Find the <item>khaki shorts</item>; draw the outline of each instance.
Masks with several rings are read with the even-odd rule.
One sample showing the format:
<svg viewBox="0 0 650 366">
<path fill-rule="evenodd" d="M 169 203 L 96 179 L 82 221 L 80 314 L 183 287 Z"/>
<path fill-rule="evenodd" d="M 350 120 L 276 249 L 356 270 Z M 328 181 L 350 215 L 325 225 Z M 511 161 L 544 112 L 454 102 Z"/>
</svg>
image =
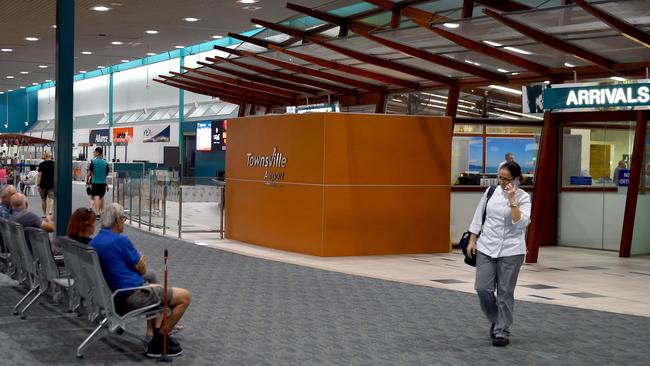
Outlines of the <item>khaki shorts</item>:
<svg viewBox="0 0 650 366">
<path fill-rule="evenodd" d="M 162 286 L 154 286 L 152 291 L 148 289 L 135 290 L 130 295 L 126 295 L 126 297 L 116 298 L 115 304 L 117 312 L 121 315 L 123 315 L 131 311 L 138 309 L 158 303 L 158 299 L 160 299 L 160 305 L 162 308 L 164 299 L 164 290 Z M 167 303 L 170 304 L 172 297 L 172 287 L 168 288 Z"/>
<path fill-rule="evenodd" d="M 40 196 L 42 200 L 46 200 L 47 198 L 54 199 L 55 193 L 54 189 L 52 188 L 46 189 L 48 188 L 43 188 L 39 187 L 39 190 Z"/>
</svg>

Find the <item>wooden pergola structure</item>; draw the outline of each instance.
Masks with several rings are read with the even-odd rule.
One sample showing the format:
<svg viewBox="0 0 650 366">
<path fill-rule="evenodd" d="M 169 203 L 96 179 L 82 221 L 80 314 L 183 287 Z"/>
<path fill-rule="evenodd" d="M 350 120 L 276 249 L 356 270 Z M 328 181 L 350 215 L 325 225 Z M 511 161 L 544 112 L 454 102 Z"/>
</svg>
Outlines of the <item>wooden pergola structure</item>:
<svg viewBox="0 0 650 366">
<path fill-rule="evenodd" d="M 235 48 L 216 46 L 215 56 L 199 62 L 200 68 L 183 67 L 183 72 L 171 72 L 155 80 L 170 86 L 215 97 L 240 105 L 240 115 L 251 114 L 260 106 L 268 112 L 277 107 L 338 101 L 341 106 L 375 105 L 375 113 L 385 113 L 388 98 L 395 94 L 444 90 L 448 92 L 436 104 L 458 123 L 465 123 L 476 115 L 459 106 L 463 94 L 483 96 L 488 93 L 508 101 L 521 99 L 515 93 L 523 85 L 543 82 L 557 84 L 614 77 L 628 79 L 648 77 L 650 65 L 650 24 L 647 20 L 647 0 L 589 2 L 584 0 L 563 0 L 561 6 L 533 8 L 522 1 L 500 0 L 459 0 L 453 8 L 442 8 L 441 2 L 429 0 L 365 0 L 358 3 L 366 10 L 344 15 L 341 9 L 323 8 L 313 9 L 290 3 L 285 6 L 301 15 L 279 24 L 253 18 L 251 22 L 264 28 L 254 38 L 229 32 L 229 37 L 242 41 Z M 537 180 L 556 181 L 555 192 L 546 185 L 537 184 L 534 189 L 533 221 L 530 228 L 528 262 L 536 262 L 539 246 L 555 244 L 557 234 L 559 124 L 560 118 L 547 112 L 544 121 L 508 120 L 510 125 L 535 123 L 543 127 L 537 166 Z M 621 256 L 629 256 L 638 186 L 632 180 L 628 193 L 626 215 L 621 242 Z M 627 112 L 611 117 L 637 120 L 633 155 L 640 156 L 645 143 L 647 112 Z M 576 113 L 572 118 L 597 120 L 603 116 L 600 112 Z M 640 177 L 642 162 L 632 164 L 632 176 Z"/>
</svg>

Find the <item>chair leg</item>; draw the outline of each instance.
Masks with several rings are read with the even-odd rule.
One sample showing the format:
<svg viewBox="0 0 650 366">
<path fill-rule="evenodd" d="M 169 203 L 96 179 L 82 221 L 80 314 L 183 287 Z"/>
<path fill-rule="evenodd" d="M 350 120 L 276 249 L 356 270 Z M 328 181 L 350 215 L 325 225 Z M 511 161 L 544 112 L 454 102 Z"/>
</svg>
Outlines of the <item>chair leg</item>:
<svg viewBox="0 0 650 366">
<path fill-rule="evenodd" d="M 108 334 L 109 333 L 107 328 L 108 318 L 104 318 L 94 330 L 80 345 L 77 350 L 77 357 L 82 359 L 84 350 L 91 345 Z"/>
<path fill-rule="evenodd" d="M 14 307 L 13 310 L 13 315 L 18 315 L 19 313 L 18 309 L 23 302 L 35 291 L 38 289 L 36 288 L 31 288 L 27 293 Z"/>
<path fill-rule="evenodd" d="M 20 311 L 21 319 L 25 319 L 26 318 L 25 313 L 28 308 L 41 296 L 46 292 L 46 289 L 41 289 L 33 299 Z"/>
</svg>

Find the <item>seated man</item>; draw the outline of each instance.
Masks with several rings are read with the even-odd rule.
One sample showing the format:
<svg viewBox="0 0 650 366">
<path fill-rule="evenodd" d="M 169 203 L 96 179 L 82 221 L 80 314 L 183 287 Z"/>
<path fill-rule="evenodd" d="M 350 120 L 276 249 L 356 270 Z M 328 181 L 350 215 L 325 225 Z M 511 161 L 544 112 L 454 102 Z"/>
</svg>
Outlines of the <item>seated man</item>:
<svg viewBox="0 0 650 366">
<path fill-rule="evenodd" d="M 128 288 L 138 287 L 145 284 L 144 276 L 147 272 L 147 258 L 135 249 L 133 244 L 123 232 L 125 219 L 123 207 L 116 203 L 110 203 L 102 213 L 100 221 L 102 228 L 89 244 L 96 250 L 101 263 L 104 276 L 112 291 Z M 163 334 L 168 333 L 180 319 L 190 304 L 191 296 L 190 292 L 181 288 L 170 288 L 168 292 L 168 304 L 172 311 L 172 315 L 166 321 L 161 323 L 160 319 L 148 321 L 147 334 L 153 336 L 147 347 L 146 354 L 149 357 L 160 357 L 163 350 Z M 116 297 L 116 307 L 124 313 L 155 303 L 157 298 L 149 291 L 131 291 Z M 167 337 L 167 355 L 176 356 L 182 354 L 182 349 L 176 341 Z M 154 284 L 155 292 L 162 301 L 164 293 L 163 287 Z"/>
<path fill-rule="evenodd" d="M 0 217 L 9 220 L 12 211 L 11 206 L 11 197 L 17 192 L 16 188 L 12 185 L 6 185 L 2 190 L 0 194 Z"/>
<path fill-rule="evenodd" d="M 24 194 L 20 193 L 16 193 L 11 197 L 12 213 L 9 219 L 20 224 L 24 227 L 29 227 L 40 228 L 47 232 L 54 232 L 55 226 L 52 216 L 50 215 L 45 219 L 41 219 L 38 215 L 28 210 L 28 203 Z M 58 242 L 55 241 L 51 243 L 52 254 L 55 256 L 60 256 L 64 253 Z M 31 243 L 27 245 L 31 248 Z"/>
</svg>

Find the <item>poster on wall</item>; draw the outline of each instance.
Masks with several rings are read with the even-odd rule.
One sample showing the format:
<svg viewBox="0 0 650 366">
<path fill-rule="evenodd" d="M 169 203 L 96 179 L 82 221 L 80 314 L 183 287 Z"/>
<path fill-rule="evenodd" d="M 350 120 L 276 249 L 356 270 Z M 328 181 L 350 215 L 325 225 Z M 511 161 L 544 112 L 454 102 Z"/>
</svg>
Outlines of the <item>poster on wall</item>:
<svg viewBox="0 0 650 366">
<path fill-rule="evenodd" d="M 145 128 L 143 132 L 143 143 L 160 142 L 170 142 L 170 133 L 171 129 L 170 124 L 166 126 L 154 126 Z"/>
<path fill-rule="evenodd" d="M 212 141 L 213 147 L 215 151 L 221 150 L 224 151 L 226 150 L 227 134 L 227 119 L 222 121 L 212 121 Z"/>
<path fill-rule="evenodd" d="M 110 129 L 94 129 L 90 130 L 89 137 L 89 145 L 108 146 L 111 144 L 109 139 L 110 135 Z"/>
<path fill-rule="evenodd" d="M 205 122 L 197 122 L 196 129 L 196 151 L 212 151 L 212 121 L 207 121 Z"/>
<path fill-rule="evenodd" d="M 113 131 L 113 142 L 116 143 L 132 143 L 133 141 L 134 131 L 133 127 L 126 127 L 124 128 L 114 128 Z"/>
</svg>

